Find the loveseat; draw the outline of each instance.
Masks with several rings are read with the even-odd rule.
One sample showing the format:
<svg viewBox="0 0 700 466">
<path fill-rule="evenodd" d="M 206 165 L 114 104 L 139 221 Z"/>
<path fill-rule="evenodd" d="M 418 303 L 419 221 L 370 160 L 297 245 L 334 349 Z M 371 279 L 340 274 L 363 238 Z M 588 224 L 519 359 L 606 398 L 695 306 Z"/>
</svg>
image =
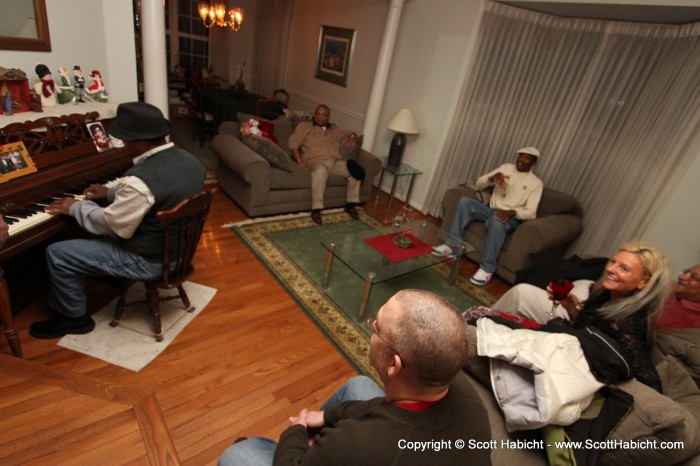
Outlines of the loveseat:
<svg viewBox="0 0 700 466">
<path fill-rule="evenodd" d="M 597 463 L 601 465 L 630 466 L 700 465 L 700 390 L 689 374 L 692 369 L 684 363 L 684 356 L 670 356 L 655 348 L 652 354 L 663 385 L 664 395 L 635 380 L 626 381 L 616 386 L 634 397 L 634 404 L 631 410 L 610 434 L 608 441 L 638 441 L 625 443 L 618 448 L 603 448 Z M 491 389 L 488 358 L 478 356 L 474 354 L 460 376 L 468 378 L 481 398 L 487 410 L 491 427 L 491 435 L 496 447 L 492 449 L 491 457 L 493 465 L 544 466 L 549 464 L 545 451 L 537 447 L 542 438 L 538 430 L 507 432 L 504 417 Z M 697 353 L 697 343 L 689 343 L 681 350 L 682 344 L 677 344 L 675 350 L 697 360 L 691 353 Z M 683 442 L 683 448 L 661 449 L 661 442 Z M 476 327 L 469 326 L 469 337 L 472 348 L 476 347 Z M 615 444 L 609 443 L 595 446 L 610 447 Z M 648 448 L 655 442 L 657 448 Z M 696 342 L 700 333 L 696 333 Z"/>
<path fill-rule="evenodd" d="M 506 238 L 498 260 L 496 274 L 510 283 L 515 283 L 516 273 L 520 270 L 530 267 L 539 262 L 561 258 L 566 249 L 581 233 L 583 228 L 582 219 L 583 212 L 580 203 L 571 195 L 545 187 L 537 210 L 537 219 L 524 222 L 511 234 Z M 449 230 L 459 200 L 463 197 L 470 197 L 486 202 L 488 194 L 463 185 L 445 191 L 442 204 L 443 210 L 442 229 Z M 473 247 L 473 251 L 467 254 L 468 258 L 478 263 L 485 245 L 486 233 L 485 222 L 472 222 L 465 230 L 464 241 Z"/>
<path fill-rule="evenodd" d="M 291 156 L 287 142 L 295 125 L 289 118 L 283 116 L 271 121 L 243 114 L 238 114 L 238 121 L 223 122 L 212 142 L 212 148 L 218 160 L 218 183 L 222 189 L 226 193 L 251 217 L 311 210 L 311 180 L 310 171 L 296 163 Z M 274 124 L 274 133 L 282 147 L 284 156 L 277 154 L 277 159 L 251 143 L 261 143 L 266 141 L 241 138 L 239 130 L 239 123 L 250 118 L 254 118 Z M 349 158 L 353 158 L 364 170 L 365 176 L 360 189 L 360 203 L 365 203 L 370 199 L 373 180 L 381 169 L 381 160 L 369 152 L 360 149 L 354 154 L 343 154 Z M 329 176 L 324 201 L 324 208 L 340 207 L 346 205 L 346 192 L 347 180 L 339 176 Z"/>
</svg>

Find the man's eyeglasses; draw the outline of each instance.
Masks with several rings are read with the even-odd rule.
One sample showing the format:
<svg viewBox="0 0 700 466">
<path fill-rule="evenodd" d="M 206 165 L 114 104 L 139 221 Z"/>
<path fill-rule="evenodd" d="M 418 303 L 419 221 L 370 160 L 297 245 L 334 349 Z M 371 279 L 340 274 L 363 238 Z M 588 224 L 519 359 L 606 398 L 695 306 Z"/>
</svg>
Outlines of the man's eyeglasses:
<svg viewBox="0 0 700 466">
<path fill-rule="evenodd" d="M 400 354 L 393 345 L 392 345 L 384 338 L 378 333 L 377 326 L 377 316 L 375 315 L 368 319 L 364 322 L 364 326 L 369 329 L 381 340 L 398 356 L 401 362 L 404 367 L 406 366 L 404 361 Z"/>
<path fill-rule="evenodd" d="M 685 270 L 680 273 L 690 278 L 693 281 L 700 282 L 700 274 L 694 273 L 689 270 Z"/>
</svg>

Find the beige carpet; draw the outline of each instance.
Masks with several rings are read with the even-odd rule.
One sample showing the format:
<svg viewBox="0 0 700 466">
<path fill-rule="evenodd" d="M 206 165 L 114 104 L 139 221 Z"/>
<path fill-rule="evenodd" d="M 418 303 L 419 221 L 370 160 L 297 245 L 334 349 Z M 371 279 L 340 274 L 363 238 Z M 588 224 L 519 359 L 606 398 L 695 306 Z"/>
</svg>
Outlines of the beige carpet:
<svg viewBox="0 0 700 466">
<path fill-rule="evenodd" d="M 113 317 L 116 299 L 92 316 L 96 323 L 95 330 L 85 335 L 68 335 L 59 340 L 58 345 L 102 360 L 115 365 L 138 372 L 157 357 L 176 337 L 206 306 L 216 294 L 216 289 L 186 281 L 184 287 L 195 310 L 191 313 L 187 312 L 179 299 L 161 302 L 160 309 L 163 334 L 163 342 L 156 342 L 152 332 L 152 317 L 145 304 L 127 307 L 118 327 L 113 327 L 109 325 Z M 127 303 L 144 299 L 145 290 L 142 284 L 136 284 L 128 291 Z M 161 296 L 177 294 L 177 290 L 161 291 Z"/>
</svg>

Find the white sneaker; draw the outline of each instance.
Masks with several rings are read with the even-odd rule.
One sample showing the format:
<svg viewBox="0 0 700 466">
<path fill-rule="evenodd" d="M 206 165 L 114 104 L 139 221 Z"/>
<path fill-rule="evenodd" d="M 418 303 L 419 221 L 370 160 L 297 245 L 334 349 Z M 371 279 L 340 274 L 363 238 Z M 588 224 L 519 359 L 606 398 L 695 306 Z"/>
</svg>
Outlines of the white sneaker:
<svg viewBox="0 0 700 466">
<path fill-rule="evenodd" d="M 492 277 L 492 273 L 487 272 L 480 268 L 479 268 L 477 272 L 470 278 L 470 282 L 478 286 L 482 286 L 488 283 Z"/>
<path fill-rule="evenodd" d="M 456 257 L 456 254 L 455 254 L 450 246 L 446 244 L 442 244 L 433 248 L 432 254 L 438 256 L 444 256 L 452 258 Z"/>
</svg>

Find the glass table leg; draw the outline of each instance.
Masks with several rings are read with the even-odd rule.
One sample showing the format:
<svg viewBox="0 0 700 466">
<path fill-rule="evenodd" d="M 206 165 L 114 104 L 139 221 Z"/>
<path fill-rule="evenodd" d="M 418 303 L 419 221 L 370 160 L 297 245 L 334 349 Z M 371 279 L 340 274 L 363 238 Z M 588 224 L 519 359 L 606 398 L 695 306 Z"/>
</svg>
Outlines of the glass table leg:
<svg viewBox="0 0 700 466">
<path fill-rule="evenodd" d="M 333 261 L 334 257 L 334 251 L 337 243 L 333 242 L 328 246 L 330 246 L 328 250 L 326 255 L 322 286 L 324 289 L 327 288 L 330 278 L 330 274 Z"/>
<path fill-rule="evenodd" d="M 368 301 L 372 285 L 376 275 L 374 272 L 369 272 L 366 279 L 365 284 L 362 295 L 361 300 L 360 306 L 358 314 L 358 319 L 361 323 L 363 321 L 367 303 Z"/>
</svg>

